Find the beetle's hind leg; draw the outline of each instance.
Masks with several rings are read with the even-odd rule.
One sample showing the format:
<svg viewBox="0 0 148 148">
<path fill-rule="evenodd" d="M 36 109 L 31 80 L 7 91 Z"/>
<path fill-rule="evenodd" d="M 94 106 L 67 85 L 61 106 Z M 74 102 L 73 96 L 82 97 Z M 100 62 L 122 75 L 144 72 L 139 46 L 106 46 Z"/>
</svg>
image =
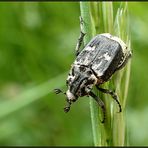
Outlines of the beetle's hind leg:
<svg viewBox="0 0 148 148">
<path fill-rule="evenodd" d="M 116 101 L 119 106 L 119 112 L 122 112 L 122 108 L 120 104 L 120 103 L 117 98 L 118 98 L 115 92 L 114 91 L 102 88 L 101 88 L 96 85 L 96 88 L 102 92 L 108 94 L 110 94 L 115 101 Z"/>
<path fill-rule="evenodd" d="M 99 105 L 101 108 L 103 112 L 103 120 L 100 122 L 104 123 L 105 121 L 106 113 L 105 115 L 106 111 L 106 110 L 104 102 L 97 96 L 92 92 L 90 91 L 89 95 L 96 100 Z"/>
<path fill-rule="evenodd" d="M 80 36 L 79 36 L 77 44 L 75 49 L 76 51 L 76 57 L 80 52 L 80 48 L 83 42 L 84 38 L 84 36 L 87 34 L 83 32 L 82 29 L 84 21 L 83 20 L 81 16 L 80 17 Z"/>
</svg>

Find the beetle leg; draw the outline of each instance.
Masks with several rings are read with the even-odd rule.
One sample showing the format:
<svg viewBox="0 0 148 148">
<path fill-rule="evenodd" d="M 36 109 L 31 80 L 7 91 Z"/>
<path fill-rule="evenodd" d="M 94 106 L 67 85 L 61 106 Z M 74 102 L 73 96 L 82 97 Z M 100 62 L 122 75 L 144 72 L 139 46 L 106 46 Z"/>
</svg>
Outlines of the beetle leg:
<svg viewBox="0 0 148 148">
<path fill-rule="evenodd" d="M 64 92 L 60 89 L 56 88 L 55 90 L 54 88 L 54 92 L 57 94 L 61 93 L 66 94 L 65 92 Z"/>
<path fill-rule="evenodd" d="M 66 113 L 69 112 L 71 105 L 71 101 L 67 99 L 66 102 L 67 100 L 67 104 L 64 108 L 64 110 Z M 54 88 L 54 92 L 57 94 L 62 93 L 65 95 L 67 94 L 60 89 L 56 88 L 55 90 Z"/>
<path fill-rule="evenodd" d="M 114 91 L 102 88 L 99 88 L 96 84 L 96 88 L 102 92 L 108 94 L 110 94 L 115 101 L 116 101 L 119 106 L 119 112 L 122 112 L 122 108 L 120 104 L 120 103 L 117 98 L 118 98 Z"/>
<path fill-rule="evenodd" d="M 99 105 L 101 108 L 103 112 L 103 114 L 104 116 L 102 121 L 100 122 L 104 123 L 105 122 L 105 118 L 106 114 L 105 116 L 106 111 L 104 103 L 101 99 L 92 92 L 90 91 L 89 95 L 96 100 Z"/>
<path fill-rule="evenodd" d="M 84 22 L 81 16 L 80 17 L 80 35 L 78 39 L 77 45 L 76 46 L 76 50 L 75 48 L 76 52 L 76 57 L 80 52 L 80 48 L 83 42 L 84 37 L 86 34 L 87 33 L 83 33 L 82 28 Z"/>
<path fill-rule="evenodd" d="M 57 95 L 58 94 L 63 92 L 61 90 L 57 88 L 58 89 L 54 89 L 54 91 Z"/>
<path fill-rule="evenodd" d="M 65 113 L 69 112 L 71 105 L 71 101 L 69 100 L 67 100 L 67 104 L 68 103 L 64 108 L 64 112 L 67 112 Z"/>
</svg>

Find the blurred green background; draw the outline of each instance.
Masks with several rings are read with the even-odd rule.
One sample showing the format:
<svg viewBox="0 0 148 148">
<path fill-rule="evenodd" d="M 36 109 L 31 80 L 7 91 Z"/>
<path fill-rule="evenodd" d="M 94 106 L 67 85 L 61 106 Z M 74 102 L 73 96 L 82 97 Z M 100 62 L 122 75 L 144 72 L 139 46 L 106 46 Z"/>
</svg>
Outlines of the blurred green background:
<svg viewBox="0 0 148 148">
<path fill-rule="evenodd" d="M 63 146 L 85 146 L 83 145 L 92 146 L 93 144 L 89 105 L 89 99 L 81 99 L 73 105 L 71 110 L 67 115 L 62 111 L 65 104 L 65 97 L 62 95 L 55 95 L 52 90 L 57 87 L 67 89 L 64 85 L 67 74 L 71 64 L 75 58 L 74 53 L 75 46 L 79 35 L 79 19 L 80 11 L 78 2 L 21 2 L 9 2 L 0 3 L 0 145 L 25 145 L 32 146 L 36 145 Z M 148 84 L 147 86 L 148 78 L 148 26 L 148 8 L 148 2 L 128 2 L 129 6 L 131 38 L 133 53 L 129 91 L 127 103 L 127 110 L 126 115 L 128 143 L 135 146 L 142 145 L 148 145 L 148 106 Z"/>
</svg>

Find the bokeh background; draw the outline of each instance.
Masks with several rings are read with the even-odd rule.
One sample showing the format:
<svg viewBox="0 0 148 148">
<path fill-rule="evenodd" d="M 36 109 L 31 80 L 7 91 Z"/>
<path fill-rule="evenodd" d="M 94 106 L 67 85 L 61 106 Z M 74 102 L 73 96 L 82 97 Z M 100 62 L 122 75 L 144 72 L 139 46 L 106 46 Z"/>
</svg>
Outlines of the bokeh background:
<svg viewBox="0 0 148 148">
<path fill-rule="evenodd" d="M 42 145 L 49 146 L 92 146 L 93 142 L 89 106 L 89 99 L 81 99 L 72 106 L 72 110 L 67 115 L 62 111 L 65 104 L 65 97 L 62 95 L 55 95 L 52 91 L 56 86 L 66 90 L 65 81 L 69 68 L 74 59 L 74 50 L 79 34 L 79 17 L 80 13 L 79 6 L 79 2 L 22 2 L 1 2 L 0 5 L 0 145 L 5 145 L 38 146 Z M 131 38 L 133 53 L 129 91 L 127 103 L 127 109 L 126 116 L 128 144 L 134 146 L 143 145 L 148 145 L 148 26 L 148 2 L 128 2 L 129 7 Z"/>
</svg>

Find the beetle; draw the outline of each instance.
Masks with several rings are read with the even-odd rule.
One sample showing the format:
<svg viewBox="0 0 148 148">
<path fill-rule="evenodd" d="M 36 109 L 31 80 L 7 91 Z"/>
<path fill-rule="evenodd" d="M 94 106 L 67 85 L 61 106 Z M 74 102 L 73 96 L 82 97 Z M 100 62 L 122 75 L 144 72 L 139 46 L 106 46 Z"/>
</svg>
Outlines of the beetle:
<svg viewBox="0 0 148 148">
<path fill-rule="evenodd" d="M 128 60 L 131 56 L 132 55 L 131 51 L 127 46 L 119 37 L 106 33 L 99 34 L 92 38 L 89 43 L 85 46 L 83 50 L 80 51 L 80 47 L 84 38 L 85 34 L 81 31 L 80 37 L 76 47 L 76 58 L 72 65 L 66 81 L 66 84 L 68 88 L 69 89 L 65 92 L 59 89 L 55 89 L 55 94 L 63 93 L 65 94 L 67 99 L 66 98 L 67 103 L 66 107 L 64 109 L 65 113 L 69 111 L 72 103 L 76 101 L 80 97 L 86 96 L 90 96 L 95 99 L 101 108 L 104 114 L 104 116 L 102 122 L 103 124 L 105 120 L 105 115 L 106 109 L 103 101 L 96 94 L 92 92 L 92 88 L 95 86 L 98 90 L 104 93 L 110 94 L 114 100 L 118 103 L 119 107 L 119 112 L 123 111 L 122 110 L 121 106 L 117 98 L 117 94 L 113 91 L 98 87 L 100 85 L 110 80 L 110 79 L 115 72 L 123 68 L 126 64 Z"/>
</svg>

